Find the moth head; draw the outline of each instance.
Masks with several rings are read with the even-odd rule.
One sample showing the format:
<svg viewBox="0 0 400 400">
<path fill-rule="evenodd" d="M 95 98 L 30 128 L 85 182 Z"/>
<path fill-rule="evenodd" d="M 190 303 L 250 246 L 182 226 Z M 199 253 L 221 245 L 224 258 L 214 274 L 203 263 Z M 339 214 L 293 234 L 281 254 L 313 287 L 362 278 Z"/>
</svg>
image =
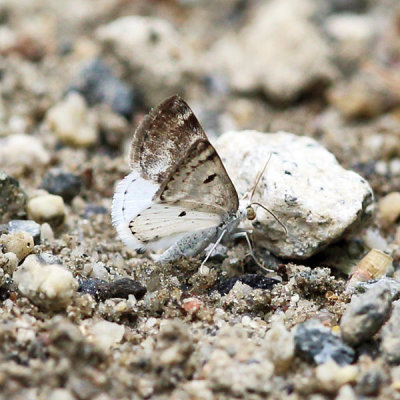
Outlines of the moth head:
<svg viewBox="0 0 400 400">
<path fill-rule="evenodd" d="M 255 219 L 256 217 L 256 213 L 252 205 L 248 205 L 246 208 L 246 213 L 247 219 L 251 221 Z"/>
</svg>

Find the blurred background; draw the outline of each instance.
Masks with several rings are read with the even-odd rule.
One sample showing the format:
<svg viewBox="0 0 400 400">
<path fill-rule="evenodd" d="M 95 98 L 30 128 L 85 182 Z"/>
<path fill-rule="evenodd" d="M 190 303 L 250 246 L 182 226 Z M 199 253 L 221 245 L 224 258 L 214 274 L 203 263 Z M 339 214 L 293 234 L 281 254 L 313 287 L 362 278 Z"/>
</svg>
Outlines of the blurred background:
<svg viewBox="0 0 400 400">
<path fill-rule="evenodd" d="M 0 167 L 15 176 L 35 178 L 28 170 L 51 164 L 70 162 L 69 169 L 80 169 L 91 154 L 106 154 L 111 158 L 120 154 L 143 115 L 169 95 L 178 93 L 188 101 L 211 138 L 228 130 L 254 129 L 269 133 L 281 130 L 315 137 L 338 157 L 343 164 L 356 170 L 369 180 L 378 195 L 399 189 L 400 181 L 400 7 L 397 0 L 217 0 L 166 0 L 162 1 L 136 0 L 0 0 Z M 111 195 L 108 182 L 104 194 Z"/>
</svg>

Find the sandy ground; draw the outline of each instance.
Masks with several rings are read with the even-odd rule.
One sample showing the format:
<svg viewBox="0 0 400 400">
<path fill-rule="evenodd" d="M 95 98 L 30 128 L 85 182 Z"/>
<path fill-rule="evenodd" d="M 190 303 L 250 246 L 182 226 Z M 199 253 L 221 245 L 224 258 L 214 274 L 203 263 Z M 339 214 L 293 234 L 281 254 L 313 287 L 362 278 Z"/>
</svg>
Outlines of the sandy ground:
<svg viewBox="0 0 400 400">
<path fill-rule="evenodd" d="M 310 82 L 300 81 L 290 95 L 279 97 L 266 83 L 240 91 L 230 73 L 219 72 L 213 44 L 252 25 L 261 1 L 74 1 L 0 1 L 0 169 L 18 181 L 28 200 L 61 187 L 64 202 L 53 217 L 35 218 L 41 225 L 42 239 L 36 240 L 30 259 L 39 263 L 33 276 L 48 277 L 40 268 L 47 264 L 70 272 L 61 285 L 56 275 L 47 293 L 43 288 L 24 293 L 13 275 L 13 260 L 1 258 L 3 267 L 0 310 L 0 399 L 210 399 L 318 399 L 400 398 L 400 359 L 395 351 L 400 342 L 396 327 L 400 252 L 397 218 L 400 214 L 400 196 L 385 197 L 400 190 L 400 76 L 398 66 L 400 52 L 399 11 L 395 1 L 380 1 L 372 5 L 365 1 L 304 1 L 305 19 L 324 38 L 328 51 L 322 60 L 330 65 L 322 78 L 308 68 L 292 73 L 310 75 Z M 132 133 L 150 107 L 178 92 L 189 102 L 212 140 L 228 129 L 255 129 L 265 132 L 285 131 L 313 137 L 334 154 L 342 165 L 361 174 L 373 187 L 377 209 L 367 231 L 355 232 L 304 263 L 280 259 L 256 246 L 255 252 L 277 279 L 268 279 L 249 256 L 245 241 L 235 240 L 210 260 L 208 276 L 197 273 L 202 259 L 183 260 L 160 267 L 148 255 L 129 250 L 119 241 L 111 224 L 110 209 L 115 183 L 128 173 L 127 150 Z M 377 278 L 389 286 L 372 288 L 375 294 L 365 299 L 372 313 L 357 309 L 362 317 L 349 316 L 355 331 L 349 340 L 340 321 L 352 298 L 348 273 L 372 247 L 385 251 L 394 260 L 372 275 L 355 278 L 365 281 Z M 159 50 L 147 54 L 139 32 L 132 40 L 128 30 L 104 41 L 99 31 L 118 19 L 133 14 L 166 20 L 173 31 L 158 32 L 153 19 L 143 29 L 156 29 L 150 40 L 161 42 Z M 2 207 L 2 232 L 7 233 L 9 219 L 34 219 L 23 201 L 17 211 Z M 279 60 L 268 59 L 261 49 L 256 58 L 236 64 L 247 74 L 258 61 L 266 70 Z M 81 70 L 97 58 L 110 68 L 89 79 Z M 45 185 L 44 178 L 56 168 L 74 176 L 72 184 L 65 176 Z M 332 29 L 327 20 L 346 14 L 351 22 Z M 30 144 L 24 136 L 11 147 L 7 140 L 22 133 L 36 140 Z M 31 258 L 50 252 L 56 259 Z M 92 89 L 104 81 L 107 89 Z M 314 319 L 315 327 L 300 324 Z M 82 96 L 67 95 L 78 88 Z M 294 20 L 302 20 L 303 11 Z"/>
</svg>

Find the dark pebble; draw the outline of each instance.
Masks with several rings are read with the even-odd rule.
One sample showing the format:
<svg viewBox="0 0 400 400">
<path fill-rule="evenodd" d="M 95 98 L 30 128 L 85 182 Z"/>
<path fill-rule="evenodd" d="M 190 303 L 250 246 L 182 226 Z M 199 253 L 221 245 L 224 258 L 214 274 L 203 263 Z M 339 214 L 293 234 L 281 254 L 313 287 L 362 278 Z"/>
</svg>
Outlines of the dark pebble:
<svg viewBox="0 0 400 400">
<path fill-rule="evenodd" d="M 130 295 L 134 295 L 137 300 L 140 300 L 146 293 L 146 288 L 136 281 L 128 278 L 122 278 L 112 282 L 108 282 L 95 278 L 92 278 L 80 281 L 79 292 L 91 294 L 97 300 L 103 301 L 110 298 L 123 298 L 127 299 Z"/>
<path fill-rule="evenodd" d="M 33 238 L 34 240 L 34 244 L 39 244 L 40 242 L 40 225 L 34 221 L 32 220 L 12 220 L 8 222 L 7 227 L 9 233 L 26 232 L 30 234 Z"/>
<path fill-rule="evenodd" d="M 135 97 L 133 91 L 123 82 L 114 75 L 111 69 L 100 60 L 96 59 L 84 66 L 79 74 L 73 81 L 67 89 L 67 92 L 74 91 L 79 92 L 86 100 L 90 106 L 101 103 L 110 105 L 113 111 L 129 119 L 133 112 L 135 104 Z"/>
<path fill-rule="evenodd" d="M 371 369 L 363 373 L 359 379 L 356 386 L 356 391 L 361 394 L 365 396 L 374 396 L 378 394 L 383 383 L 384 379 L 381 371 L 375 368 L 371 368 Z"/>
<path fill-rule="evenodd" d="M 224 295 L 228 293 L 233 287 L 237 281 L 239 281 L 255 289 L 266 289 L 271 290 L 275 284 L 279 283 L 281 281 L 278 279 L 268 277 L 258 274 L 248 274 L 237 277 L 221 280 L 212 288 L 217 290 L 220 294 Z"/>
<path fill-rule="evenodd" d="M 330 3 L 331 8 L 333 12 L 363 12 L 367 11 L 368 8 L 370 3 L 370 0 L 331 0 Z"/>
<path fill-rule="evenodd" d="M 319 321 L 311 320 L 297 326 L 294 337 L 296 345 L 296 350 L 307 362 L 314 362 L 317 364 L 322 364 L 330 360 L 334 360 L 340 365 L 344 365 L 352 363 L 355 357 L 355 353 L 353 349 L 342 341 L 342 339 L 338 336 L 333 334 L 330 329 L 322 325 Z"/>
<path fill-rule="evenodd" d="M 27 196 L 24 191 L 20 187 L 19 182 L 15 179 L 9 176 L 4 172 L 0 170 L 0 223 L 7 223 L 11 219 L 18 219 L 26 217 L 26 210 Z"/>
<path fill-rule="evenodd" d="M 80 177 L 71 173 L 64 171 L 60 169 L 53 169 L 45 176 L 42 182 L 41 187 L 46 190 L 50 193 L 61 196 L 66 202 L 70 202 L 73 198 L 79 194 L 82 186 L 82 183 Z"/>
<path fill-rule="evenodd" d="M 16 290 L 16 289 L 13 285 L 12 278 L 8 279 L 0 287 L 0 301 L 4 301 L 9 298 L 12 292 Z"/>
</svg>

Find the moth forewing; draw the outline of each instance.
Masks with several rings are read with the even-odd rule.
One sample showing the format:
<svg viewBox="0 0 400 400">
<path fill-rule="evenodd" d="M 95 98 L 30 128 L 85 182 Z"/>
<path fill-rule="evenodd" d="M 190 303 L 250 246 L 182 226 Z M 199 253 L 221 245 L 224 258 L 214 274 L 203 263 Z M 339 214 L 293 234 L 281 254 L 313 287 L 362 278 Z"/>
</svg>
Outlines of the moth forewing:
<svg viewBox="0 0 400 400">
<path fill-rule="evenodd" d="M 133 171 L 118 185 L 114 196 L 112 210 L 114 224 L 120 237 L 126 245 L 135 249 L 140 248 L 157 249 L 161 247 L 170 248 L 161 256 L 162 260 L 181 255 L 186 256 L 196 255 L 211 242 L 216 239 L 219 231 L 236 217 L 239 202 L 236 191 L 217 153 L 208 140 L 197 119 L 188 105 L 179 96 L 173 96 L 162 103 L 148 114 L 134 133 L 130 154 L 130 164 Z"/>
</svg>

